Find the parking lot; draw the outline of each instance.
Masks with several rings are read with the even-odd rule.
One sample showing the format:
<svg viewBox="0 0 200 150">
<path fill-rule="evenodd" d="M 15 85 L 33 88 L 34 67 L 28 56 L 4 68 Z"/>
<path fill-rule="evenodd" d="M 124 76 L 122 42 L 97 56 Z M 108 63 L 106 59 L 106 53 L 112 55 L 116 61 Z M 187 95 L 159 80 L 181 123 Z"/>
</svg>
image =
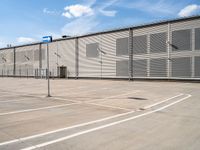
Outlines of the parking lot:
<svg viewBox="0 0 200 150">
<path fill-rule="evenodd" d="M 200 146 L 200 87 L 199 83 L 179 82 L 144 81 L 106 80 L 58 80 L 60 79 L 51 80 L 51 93 L 52 97 L 46 97 L 47 93 L 47 81 L 43 79 L 9 78 L 0 78 L 0 150 L 16 150 L 20 149 L 27 150 L 37 149 L 64 150 L 122 150 L 126 149 L 135 150 L 162 150 L 179 150 L 197 150 Z"/>
</svg>

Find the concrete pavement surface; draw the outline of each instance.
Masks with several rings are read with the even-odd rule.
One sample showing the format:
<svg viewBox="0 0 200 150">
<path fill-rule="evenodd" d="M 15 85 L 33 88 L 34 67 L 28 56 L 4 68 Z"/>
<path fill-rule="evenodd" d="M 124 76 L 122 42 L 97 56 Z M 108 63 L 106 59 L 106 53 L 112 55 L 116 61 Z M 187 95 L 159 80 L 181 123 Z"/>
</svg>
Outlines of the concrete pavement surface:
<svg viewBox="0 0 200 150">
<path fill-rule="evenodd" d="M 122 150 L 126 149 L 135 150 L 198 150 L 200 146 L 200 87 L 199 83 L 181 82 L 136 81 L 88 80 L 51 80 L 51 93 L 52 97 L 46 97 L 47 93 L 47 81 L 43 79 L 36 79 L 0 78 L 0 150 L 30 150 L 34 149 L 45 150 L 92 150 L 96 149 L 117 150 Z"/>
</svg>

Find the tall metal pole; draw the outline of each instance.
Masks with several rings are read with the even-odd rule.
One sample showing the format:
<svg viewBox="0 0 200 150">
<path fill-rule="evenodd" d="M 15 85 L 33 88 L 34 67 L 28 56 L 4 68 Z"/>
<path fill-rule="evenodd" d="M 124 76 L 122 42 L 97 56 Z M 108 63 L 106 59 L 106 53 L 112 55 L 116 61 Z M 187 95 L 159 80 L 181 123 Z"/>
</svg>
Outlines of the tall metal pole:
<svg viewBox="0 0 200 150">
<path fill-rule="evenodd" d="M 47 73 L 48 87 L 48 93 L 47 97 L 51 97 L 50 90 L 50 83 L 49 70 L 49 46 L 47 42 Z"/>
</svg>

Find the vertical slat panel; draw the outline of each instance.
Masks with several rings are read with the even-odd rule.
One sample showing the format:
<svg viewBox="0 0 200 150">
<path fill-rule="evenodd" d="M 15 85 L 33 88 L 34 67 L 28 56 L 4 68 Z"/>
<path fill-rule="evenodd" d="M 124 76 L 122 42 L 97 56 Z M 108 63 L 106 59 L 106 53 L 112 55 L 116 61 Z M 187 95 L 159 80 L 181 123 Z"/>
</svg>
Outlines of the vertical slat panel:
<svg viewBox="0 0 200 150">
<path fill-rule="evenodd" d="M 200 56 L 196 56 L 195 59 L 194 63 L 196 64 L 194 65 L 195 67 L 194 66 L 195 70 L 194 68 L 195 72 L 195 76 L 196 78 L 200 78 Z"/>
<path fill-rule="evenodd" d="M 184 57 L 180 58 L 172 58 L 172 77 L 188 78 L 192 77 L 191 76 L 191 58 L 189 57 Z"/>
<path fill-rule="evenodd" d="M 72 40 L 68 40 L 58 41 L 58 56 L 57 54 L 58 61 L 58 65 L 61 66 L 66 66 L 67 68 L 67 76 L 70 77 L 75 77 L 75 58 L 76 60 L 75 55 L 75 39 L 70 39 Z"/>
<path fill-rule="evenodd" d="M 200 28 L 196 28 L 195 31 L 195 50 L 200 50 Z"/>
<path fill-rule="evenodd" d="M 110 33 L 101 35 L 101 41 L 102 59 L 102 77 L 111 78 L 128 78 L 128 71 L 127 73 L 125 68 L 125 74 L 124 72 L 123 76 L 120 76 L 121 73 L 119 74 L 118 75 L 116 71 L 117 67 L 117 63 L 119 63 L 121 61 L 128 61 L 129 57 L 127 51 L 128 53 L 128 42 L 127 40 L 129 36 L 129 30 L 125 31 Z M 119 42 L 123 43 L 123 46 L 119 46 L 118 43 Z M 117 54 L 117 49 L 118 47 L 118 53 L 119 51 L 121 52 Z M 127 67 L 128 69 L 128 64 Z"/>
<path fill-rule="evenodd" d="M 143 77 L 141 78 L 146 77 L 147 77 L 147 60 L 133 60 L 133 76 L 136 77 Z"/>
<path fill-rule="evenodd" d="M 35 69 L 38 69 L 39 67 L 39 54 L 36 53 L 39 53 L 39 44 L 37 45 L 33 45 L 29 46 L 19 47 L 15 49 L 16 51 L 16 75 L 19 76 L 34 76 L 35 74 Z"/>
<path fill-rule="evenodd" d="M 150 77 L 167 77 L 167 59 L 162 59 L 158 58 L 160 59 L 151 59 L 150 62 Z"/>
<path fill-rule="evenodd" d="M 0 53 L 0 75 L 7 76 L 13 76 L 14 62 L 14 50 L 12 47 L 11 49 L 1 50 Z"/>
<path fill-rule="evenodd" d="M 86 46 L 87 44 L 100 43 L 100 35 L 94 35 L 96 36 L 91 36 L 79 38 L 79 43 L 78 41 L 79 47 L 79 77 L 101 77 L 101 56 L 100 56 L 96 58 L 91 58 L 86 56 Z"/>
</svg>

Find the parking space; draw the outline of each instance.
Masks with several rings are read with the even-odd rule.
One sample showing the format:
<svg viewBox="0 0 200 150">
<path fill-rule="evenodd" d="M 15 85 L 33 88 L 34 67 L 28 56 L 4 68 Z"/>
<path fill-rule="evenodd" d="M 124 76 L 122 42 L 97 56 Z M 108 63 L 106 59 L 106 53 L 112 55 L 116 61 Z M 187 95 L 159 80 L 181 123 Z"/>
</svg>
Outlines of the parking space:
<svg viewBox="0 0 200 150">
<path fill-rule="evenodd" d="M 154 116 L 159 112 L 164 111 L 169 108 L 174 108 L 173 112 L 179 109 L 178 113 L 187 109 L 187 106 L 191 107 L 193 100 L 195 104 L 194 108 L 200 106 L 196 101 L 200 96 L 198 93 L 199 87 L 198 83 L 168 82 L 155 82 L 133 81 L 91 80 L 51 80 L 51 93 L 52 97 L 46 97 L 47 93 L 47 80 L 33 79 L 1 78 L 0 83 L 0 149 L 56 149 L 57 146 L 60 149 L 104 149 L 105 146 L 109 149 L 118 149 L 116 145 L 120 145 L 120 140 L 114 141 L 119 138 L 123 144 L 119 149 L 126 149 L 130 148 L 130 144 L 133 132 L 139 134 L 141 130 L 138 126 L 143 126 L 145 132 L 144 137 L 149 128 L 144 125 L 149 123 L 153 129 L 152 123 L 158 122 L 159 129 L 162 127 L 162 116 Z M 196 117 L 197 112 L 191 112 L 188 110 L 189 116 Z M 91 137 L 94 145 L 89 145 Z M 166 124 L 172 121 L 169 116 Z M 196 118 L 195 122 L 200 122 L 200 119 Z M 153 116 L 153 121 L 147 116 Z M 175 106 L 183 106 L 176 109 Z M 154 134 L 161 132 L 156 130 Z M 182 105 L 185 103 L 189 103 L 188 105 Z M 181 119 L 187 119 L 181 117 L 177 119 Z M 131 142 L 141 142 L 136 140 Z M 79 146 L 74 145 L 78 142 Z M 141 134 L 141 138 L 144 138 Z M 125 142 L 127 138 L 127 143 Z"/>
</svg>

